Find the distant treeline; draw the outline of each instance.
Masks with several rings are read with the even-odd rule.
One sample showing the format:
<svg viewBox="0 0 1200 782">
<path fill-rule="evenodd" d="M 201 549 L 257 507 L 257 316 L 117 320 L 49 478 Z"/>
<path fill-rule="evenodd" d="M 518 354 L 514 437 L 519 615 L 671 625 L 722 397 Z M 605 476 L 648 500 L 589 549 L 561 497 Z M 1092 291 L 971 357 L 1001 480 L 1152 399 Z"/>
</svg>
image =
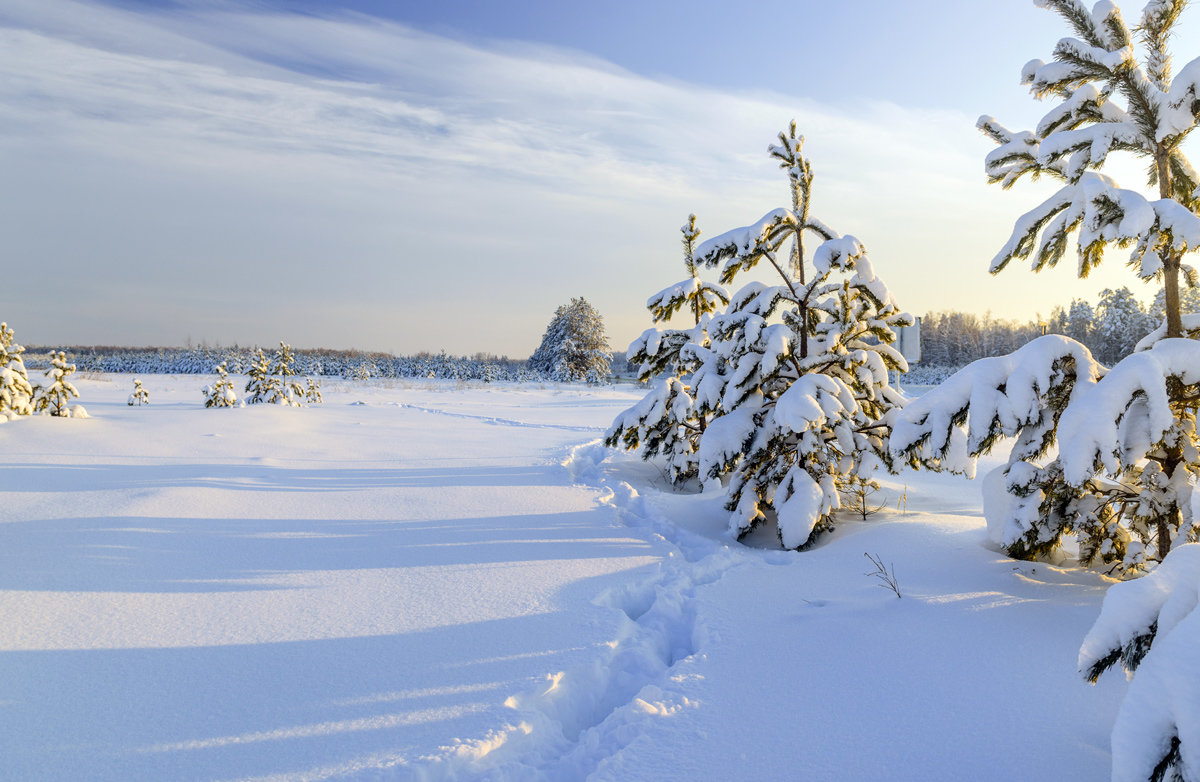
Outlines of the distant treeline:
<svg viewBox="0 0 1200 782">
<path fill-rule="evenodd" d="M 521 382 L 535 382 L 546 380 L 541 374 L 529 369 L 527 360 L 479 353 L 469 357 L 424 352 L 411 356 L 397 356 L 386 353 L 351 350 L 295 349 L 295 371 L 301 375 L 317 377 L 372 378 L 436 378 L 440 379 Z M 258 347 L 235 347 L 182 347 L 56 346 L 52 349 L 65 351 L 79 371 L 139 374 L 212 374 L 216 366 L 223 363 L 231 374 L 246 374 L 253 362 Z M 50 347 L 29 347 L 24 355 L 30 369 L 48 366 Z M 275 348 L 264 348 L 269 355 Z"/>
<path fill-rule="evenodd" d="M 1074 299 L 1068 307 L 1056 307 L 1048 318 L 1017 321 L 952 311 L 925 314 L 921 326 L 922 358 L 903 379 L 910 384 L 934 385 L 976 359 L 1010 353 L 1044 333 L 1064 334 L 1085 344 L 1100 362 L 1110 366 L 1132 351 L 1137 342 L 1162 322 L 1162 291 L 1148 309 L 1142 305 L 1128 287 L 1104 290 L 1097 304 Z M 470 357 L 424 352 L 409 356 L 355 350 L 295 349 L 295 368 L 299 375 L 356 378 L 386 377 L 521 382 L 547 381 L 542 373 L 529 369 L 528 360 L 478 353 Z M 223 361 L 231 374 L 246 374 L 258 347 L 202 347 L 121 347 L 115 346 L 29 347 L 25 363 L 32 368 L 48 367 L 50 350 L 64 350 L 80 371 L 140 374 L 211 374 Z M 1185 289 L 1180 293 L 1184 312 L 1200 312 L 1200 289 Z M 623 352 L 614 354 L 610 374 L 621 377 L 629 372 Z"/>
<path fill-rule="evenodd" d="M 1111 366 L 1131 352 L 1140 339 L 1159 326 L 1163 318 L 1163 296 L 1161 290 L 1149 308 L 1144 307 L 1128 287 L 1104 290 L 1096 305 L 1084 300 L 1073 300 L 1068 307 L 1056 307 L 1048 318 L 1025 321 L 1005 320 L 959 312 L 929 313 L 922 317 L 921 329 L 922 359 L 907 376 L 909 383 L 936 384 L 953 372 L 976 359 L 1010 353 L 1043 333 L 1062 334 L 1083 343 L 1101 363 Z M 1200 312 L 1200 290 L 1185 288 L 1181 293 L 1182 310 L 1186 312 Z"/>
</svg>

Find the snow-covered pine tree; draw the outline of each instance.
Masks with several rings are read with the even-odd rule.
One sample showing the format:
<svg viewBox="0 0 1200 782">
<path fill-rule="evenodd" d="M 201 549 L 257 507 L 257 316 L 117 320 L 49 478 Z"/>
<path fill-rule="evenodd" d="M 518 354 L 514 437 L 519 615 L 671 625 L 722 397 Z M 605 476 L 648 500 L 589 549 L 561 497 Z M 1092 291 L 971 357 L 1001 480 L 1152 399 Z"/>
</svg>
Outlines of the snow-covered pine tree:
<svg viewBox="0 0 1200 782">
<path fill-rule="evenodd" d="M 143 386 L 139 378 L 133 378 L 134 390 L 130 395 L 127 402 L 129 406 L 149 404 L 149 393 Z"/>
<path fill-rule="evenodd" d="M 677 484 L 698 475 L 698 450 L 700 439 L 712 414 L 701 414 L 694 402 L 691 379 L 709 345 L 707 326 L 712 314 L 730 301 L 725 287 L 700 279 L 694 257 L 696 240 L 700 233 L 693 213 L 681 228 L 685 265 L 690 277 L 650 297 L 647 304 L 654 323 L 665 323 L 675 315 L 686 311 L 694 323 L 687 329 L 650 328 L 632 342 L 627 352 L 628 361 L 636 365 L 640 383 L 654 382 L 649 393 L 635 405 L 618 416 L 604 438 L 608 446 L 640 451 L 642 458 L 648 460 L 660 454 L 665 457 L 671 481 Z"/>
<path fill-rule="evenodd" d="M 319 382 L 310 377 L 305 378 L 304 398 L 307 403 L 314 404 L 319 404 L 323 402 L 321 394 Z"/>
<path fill-rule="evenodd" d="M 1053 556 L 1067 534 L 1075 534 L 1081 561 L 1131 573 L 1142 567 L 1150 554 L 1163 559 L 1176 534 L 1194 535 L 1190 498 L 1200 464 L 1196 460 L 1195 410 L 1200 397 L 1200 342 L 1186 339 L 1179 307 L 1179 277 L 1194 278 L 1182 255 L 1200 246 L 1196 173 L 1179 146 L 1195 125 L 1200 89 L 1200 60 L 1193 60 L 1172 80 L 1166 42 L 1184 4 L 1183 0 L 1154 0 L 1145 6 L 1137 29 L 1144 60 L 1139 64 L 1135 39 L 1113 2 L 1100 2 L 1091 10 L 1078 0 L 1036 0 L 1062 16 L 1077 34 L 1058 43 L 1051 64 L 1036 60 L 1026 65 L 1021 78 L 1037 96 L 1056 102 L 1033 132 L 1012 133 L 988 116 L 978 126 L 999 145 L 985 160 L 988 179 L 1007 188 L 1024 175 L 1049 177 L 1064 183 L 1054 195 L 1017 221 L 1012 236 L 991 263 L 997 273 L 1013 259 L 1031 258 L 1034 271 L 1058 263 L 1077 230 L 1078 272 L 1083 277 L 1100 262 L 1107 246 L 1132 247 L 1129 263 L 1143 279 L 1160 279 L 1164 285 L 1165 324 L 1137 346 L 1140 351 L 1106 372 L 1079 342 L 1044 336 L 1009 356 L 976 363 L 905 409 L 893 432 L 892 446 L 897 456 L 949 456 L 956 442 L 965 448 L 948 466 L 971 470 L 971 457 L 987 451 L 1003 435 L 1018 437 L 1008 462 L 985 486 L 985 513 L 994 538 L 1018 558 Z M 1132 153 L 1151 162 L 1150 184 L 1158 189 L 1157 201 L 1123 188 L 1098 170 L 1113 149 Z M 1045 460 L 1055 445 L 1058 458 Z"/>
<path fill-rule="evenodd" d="M 598 311 L 581 296 L 557 308 L 538 348 L 529 360 L 529 368 L 557 381 L 572 382 L 587 380 L 597 382 L 608 375 L 611 353 L 602 319 Z"/>
<path fill-rule="evenodd" d="M 1072 299 L 1068 313 L 1064 330 L 1062 333 L 1074 340 L 1086 345 L 1091 345 L 1092 336 L 1095 326 L 1095 313 L 1090 303 L 1085 300 L 1078 300 Z"/>
<path fill-rule="evenodd" d="M 272 387 L 266 401 L 271 403 L 295 406 L 301 406 L 305 397 L 305 388 L 295 379 L 296 375 L 294 368 L 294 355 L 290 346 L 281 341 L 280 347 L 273 356 L 270 367 L 270 374 L 277 379 Z"/>
<path fill-rule="evenodd" d="M 1094 334 L 1096 358 L 1105 364 L 1112 365 L 1131 353 L 1138 342 L 1157 325 L 1151 323 L 1143 307 L 1128 287 L 1116 289 L 1105 288 L 1096 309 Z"/>
<path fill-rule="evenodd" d="M 279 380 L 273 373 L 273 363 L 259 347 L 248 371 L 248 379 L 244 390 L 248 395 L 245 399 L 246 404 L 255 404 L 274 401 L 282 393 Z"/>
<path fill-rule="evenodd" d="M 228 376 L 225 361 L 213 369 L 218 375 L 217 381 L 202 389 L 205 399 L 205 408 L 224 407 L 234 407 L 239 403 L 234 388 L 233 382 Z"/>
<path fill-rule="evenodd" d="M 44 372 L 50 383 L 47 387 L 37 387 L 34 402 L 34 411 L 58 417 L 75 417 L 86 418 L 87 414 L 81 406 L 72 407 L 69 403 L 72 398 L 79 398 L 79 392 L 67 378 L 75 371 L 75 365 L 66 361 L 66 354 L 62 351 L 51 354 L 51 367 Z"/>
<path fill-rule="evenodd" d="M 727 285 L 765 260 L 775 284 L 751 281 L 732 296 L 726 311 L 709 322 L 710 348 L 696 351 L 702 363 L 693 376 L 697 414 L 714 416 L 701 439 L 698 468 L 705 479 L 731 474 L 726 507 L 731 513 L 730 531 L 740 536 L 773 515 L 783 547 L 795 549 L 810 545 L 818 533 L 832 528 L 832 514 L 840 505 L 839 492 L 857 477 L 870 482 L 877 469 L 890 462 L 887 446 L 891 417 L 903 399 L 888 381 L 889 370 L 907 371 L 906 361 L 891 345 L 898 327 L 912 324 L 912 317 L 898 309 L 855 236 L 841 236 L 810 214 L 813 175 L 794 122 L 768 150 L 788 175 L 792 207 L 773 210 L 754 224 L 714 237 L 696 249 L 696 262 L 711 267 L 723 263 L 719 281 Z M 821 242 L 808 257 L 803 243 L 808 233 Z"/>
<path fill-rule="evenodd" d="M 15 342 L 14 331 L 5 323 L 0 323 L 0 423 L 16 416 L 29 415 L 34 412 L 33 407 L 34 390 L 29 380 L 22 356 L 24 348 Z"/>
</svg>

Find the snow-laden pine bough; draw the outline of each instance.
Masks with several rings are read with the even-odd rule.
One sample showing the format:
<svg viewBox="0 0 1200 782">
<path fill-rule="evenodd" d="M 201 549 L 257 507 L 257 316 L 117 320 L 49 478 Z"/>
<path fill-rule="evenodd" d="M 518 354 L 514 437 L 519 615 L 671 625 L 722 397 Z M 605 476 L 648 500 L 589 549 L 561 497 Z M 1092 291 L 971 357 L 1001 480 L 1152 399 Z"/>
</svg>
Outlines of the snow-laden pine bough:
<svg viewBox="0 0 1200 782">
<path fill-rule="evenodd" d="M 1189 339 L 1143 340 L 1142 349 L 1108 370 L 1093 360 L 1084 345 L 1063 336 L 1047 335 L 1009 355 L 976 361 L 904 409 L 895 422 L 890 444 L 895 458 L 920 460 L 951 472 L 973 475 L 975 460 L 1004 438 L 1013 438 L 1007 464 L 985 478 L 985 510 L 990 538 L 1017 559 L 1056 559 L 1069 539 L 1074 541 L 1079 561 L 1130 575 L 1146 567 L 1148 551 L 1156 551 L 1160 524 L 1168 524 L 1169 536 L 1195 537 L 1197 514 L 1192 508 L 1193 491 L 1200 468 L 1195 429 L 1195 409 L 1200 397 L 1200 341 Z M 1180 461 L 1167 473 L 1173 451 Z M 1179 511 L 1178 523 L 1169 519 L 1173 509 Z"/>
<path fill-rule="evenodd" d="M 677 474 L 685 477 L 694 468 L 704 482 L 726 477 L 731 532 L 739 537 L 773 517 L 784 548 L 802 548 L 833 526 L 833 512 L 841 506 L 840 492 L 856 482 L 872 482 L 877 470 L 891 463 L 887 442 L 892 418 L 904 400 L 889 382 L 889 371 L 907 371 L 906 361 L 892 346 L 897 328 L 913 323 L 912 316 L 899 310 L 856 237 L 842 236 L 809 214 L 813 176 L 794 122 L 768 150 L 789 176 L 792 207 L 775 209 L 753 224 L 724 233 L 700 245 L 688 262 L 694 278 L 650 299 L 656 317 L 692 303 L 697 325 L 686 332 L 648 331 L 631 345 L 630 360 L 641 364 L 644 375 L 675 369 L 683 374 L 666 376 L 640 403 L 618 417 L 607 437 L 609 444 L 641 449 L 645 458 L 666 451 Z M 775 283 L 749 282 L 731 297 L 724 311 L 707 319 L 696 300 L 702 291 L 718 291 L 696 281 L 695 268 L 721 266 L 720 283 L 727 285 L 765 260 Z M 806 258 L 804 240 L 812 234 L 820 243 Z M 781 257 L 789 239 L 790 257 Z"/>
<path fill-rule="evenodd" d="M 1187 0 L 1151 0 L 1144 7 L 1134 36 L 1114 2 L 1103 0 L 1090 8 L 1079 0 L 1034 0 L 1061 15 L 1075 33 L 1055 46 L 1053 62 L 1030 61 L 1021 75 L 1036 96 L 1055 102 L 1034 131 L 1014 133 L 985 115 L 978 126 L 999 145 L 985 160 L 989 180 L 1008 188 L 1024 175 L 1060 180 L 1062 188 L 1022 218 L 990 267 L 996 273 L 1014 259 L 1030 258 L 1035 271 L 1058 263 L 1076 232 L 1080 277 L 1096 266 L 1109 246 L 1132 249 L 1128 262 L 1142 279 L 1163 281 L 1164 326 L 1109 370 L 1097 364 L 1080 344 L 1061 338 L 1043 338 L 1007 357 L 977 362 L 901 413 L 891 443 L 895 457 L 943 456 L 951 469 L 962 466 L 952 444 L 960 442 L 967 458 L 985 451 L 1003 435 L 1016 438 L 1008 463 L 985 480 L 985 511 L 991 533 L 1016 557 L 1052 556 L 1068 532 L 1074 533 L 1080 560 L 1132 575 L 1161 563 L 1149 581 L 1114 586 L 1080 660 L 1091 678 L 1123 656 L 1130 671 L 1144 659 L 1113 732 L 1114 780 L 1200 779 L 1200 736 L 1196 732 L 1200 685 L 1189 660 L 1197 639 L 1189 635 L 1197 588 L 1200 560 L 1190 552 L 1177 559 L 1171 551 L 1174 539 L 1195 540 L 1198 530 L 1194 491 L 1200 459 L 1194 418 L 1200 402 L 1200 342 L 1188 330 L 1180 306 L 1180 279 L 1195 286 L 1196 274 L 1182 259 L 1200 246 L 1200 179 L 1179 146 L 1194 128 L 1200 107 L 1200 59 L 1191 61 L 1173 80 L 1167 42 Z M 1157 200 L 1123 188 L 1099 171 L 1111 151 L 1129 152 L 1151 162 L 1150 186 L 1157 186 Z M 1126 595 L 1161 594 L 1146 601 L 1124 631 L 1114 631 Z M 1173 631 L 1156 642 L 1170 605 Z"/>
<path fill-rule="evenodd" d="M 1145 780 L 1200 780 L 1200 676 L 1196 676 L 1195 657 L 1200 641 L 1200 543 L 1176 547 L 1153 572 L 1143 578 L 1114 585 L 1107 592 L 1098 619 L 1085 638 L 1079 654 L 1079 670 L 1091 683 L 1118 662 L 1132 680 L 1116 719 L 1112 735 L 1113 782 L 1141 782 Z"/>
</svg>

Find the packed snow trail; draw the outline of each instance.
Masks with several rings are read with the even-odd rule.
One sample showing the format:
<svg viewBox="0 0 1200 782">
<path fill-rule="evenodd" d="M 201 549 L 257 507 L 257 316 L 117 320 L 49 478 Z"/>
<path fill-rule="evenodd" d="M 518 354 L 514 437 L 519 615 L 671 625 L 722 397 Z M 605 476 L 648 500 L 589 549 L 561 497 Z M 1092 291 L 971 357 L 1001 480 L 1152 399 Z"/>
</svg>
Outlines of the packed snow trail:
<svg viewBox="0 0 1200 782">
<path fill-rule="evenodd" d="M 661 476 L 634 459 L 593 445 L 577 449 L 567 463 L 576 479 L 598 487 L 626 526 L 674 549 L 655 575 L 603 595 L 599 602 L 622 609 L 633 624 L 599 666 L 554 674 L 549 686 L 511 700 L 528 732 L 494 757 L 486 779 L 615 780 L 689 779 L 938 780 L 1093 780 L 1108 775 L 1108 734 L 1125 686 L 1121 681 L 1087 687 L 1075 670 L 1076 651 L 1109 582 L 1095 573 L 1010 560 L 987 548 L 976 485 L 955 477 L 909 473 L 887 485 L 889 497 L 907 511 L 882 513 L 868 522 L 844 521 L 822 547 L 803 553 L 775 550 L 772 531 L 750 540 L 751 546 L 729 545 L 720 495 L 663 493 Z M 872 580 L 866 553 L 873 553 L 897 571 L 902 599 Z M 598 692 L 613 695 L 600 710 L 589 709 Z M 637 656 L 647 646 L 659 654 Z"/>
<path fill-rule="evenodd" d="M 604 590 L 592 602 L 621 612 L 620 630 L 606 650 L 584 666 L 550 673 L 544 685 L 506 699 L 518 722 L 498 741 L 487 742 L 486 751 L 436 758 L 422 770 L 428 779 L 482 776 L 495 780 L 572 780 L 604 777 L 608 761 L 649 731 L 648 723 L 671 718 L 697 706 L 678 687 L 706 640 L 705 629 L 696 618 L 697 590 L 720 580 L 728 568 L 750 560 L 745 552 L 684 531 L 651 511 L 627 482 L 611 482 L 599 469 L 609 452 L 597 442 L 573 449 L 563 464 L 575 480 L 588 481 L 601 490 L 599 501 L 612 510 L 621 523 L 671 547 L 654 575 Z"/>
</svg>

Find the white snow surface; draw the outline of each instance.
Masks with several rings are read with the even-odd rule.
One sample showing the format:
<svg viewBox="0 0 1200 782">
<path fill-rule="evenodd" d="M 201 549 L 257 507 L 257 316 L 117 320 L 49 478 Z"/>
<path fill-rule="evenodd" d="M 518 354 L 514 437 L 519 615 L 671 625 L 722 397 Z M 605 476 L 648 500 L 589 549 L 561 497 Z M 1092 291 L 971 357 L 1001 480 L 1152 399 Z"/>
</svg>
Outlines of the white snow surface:
<svg viewBox="0 0 1200 782">
<path fill-rule="evenodd" d="M 722 492 L 671 493 L 657 467 L 596 443 L 613 417 L 643 395 L 642 389 L 407 383 L 325 384 L 323 406 L 203 409 L 197 377 L 145 378 L 153 405 L 127 407 L 128 376 L 78 381 L 91 419 L 21 417 L 2 428 L 0 524 L 0 777 L 25 780 L 317 779 L 512 780 L 1093 780 L 1109 776 L 1109 734 L 1127 683 L 1115 676 L 1088 687 L 1076 675 L 1076 652 L 1110 582 L 1095 573 L 1012 561 L 988 547 L 977 485 L 955 476 L 907 473 L 883 482 L 886 509 L 864 522 L 847 519 L 814 550 L 778 551 L 774 528 L 751 534 L 746 547 L 728 539 Z M 864 552 L 893 567 L 903 598 L 877 586 Z"/>
</svg>

